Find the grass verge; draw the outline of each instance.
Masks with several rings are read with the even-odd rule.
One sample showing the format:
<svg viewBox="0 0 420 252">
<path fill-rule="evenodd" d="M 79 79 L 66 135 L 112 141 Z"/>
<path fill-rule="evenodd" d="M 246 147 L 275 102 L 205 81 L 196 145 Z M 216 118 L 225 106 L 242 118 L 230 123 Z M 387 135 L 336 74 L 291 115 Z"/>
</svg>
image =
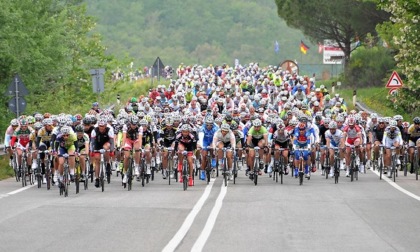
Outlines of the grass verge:
<svg viewBox="0 0 420 252">
<path fill-rule="evenodd" d="M 357 101 L 362 103 L 372 110 L 378 113 L 383 116 L 393 116 L 399 114 L 403 116 L 405 120 L 411 121 L 414 115 L 407 113 L 401 109 L 395 109 L 392 102 L 387 98 L 388 94 L 388 90 L 384 87 L 368 87 L 364 88 L 356 88 L 356 97 Z M 335 87 L 335 93 L 339 93 L 344 99 L 347 104 L 348 110 L 355 109 L 353 105 L 353 93 L 354 89 L 349 87 Z M 338 80 L 330 80 L 326 81 L 318 81 L 316 86 L 325 85 L 331 93 L 332 90 L 331 87 L 331 83 Z"/>
<path fill-rule="evenodd" d="M 14 172 L 12 168 L 9 165 L 8 155 L 4 155 L 0 156 L 0 180 L 6 179 L 10 177 L 14 176 Z"/>
</svg>

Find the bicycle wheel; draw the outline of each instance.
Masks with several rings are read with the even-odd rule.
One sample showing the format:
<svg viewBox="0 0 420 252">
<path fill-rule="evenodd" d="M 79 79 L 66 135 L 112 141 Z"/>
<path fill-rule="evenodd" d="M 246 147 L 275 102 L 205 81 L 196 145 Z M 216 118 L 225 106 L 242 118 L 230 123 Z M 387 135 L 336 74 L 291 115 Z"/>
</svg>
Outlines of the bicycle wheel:
<svg viewBox="0 0 420 252">
<path fill-rule="evenodd" d="M 380 160 L 378 162 L 378 167 L 380 175 L 379 178 L 380 176 L 380 180 L 382 180 L 383 169 L 383 165 L 381 157 Z"/>
<path fill-rule="evenodd" d="M 355 164 L 355 162 L 354 157 L 351 157 L 350 173 L 351 182 L 353 182 L 354 178 Z"/>
<path fill-rule="evenodd" d="M 112 164 L 108 163 L 106 165 L 106 179 L 108 184 L 110 184 L 111 178 L 111 165 Z"/>
<path fill-rule="evenodd" d="M 68 165 L 65 165 L 64 170 L 63 182 L 64 184 L 64 196 L 66 197 L 68 196 L 68 192 L 69 178 L 69 169 Z"/>
<path fill-rule="evenodd" d="M 20 174 L 21 172 L 22 187 L 25 187 L 26 185 L 26 173 L 27 165 L 26 160 L 27 159 L 23 158 L 21 164 L 21 169 L 19 170 L 21 170 Z"/>
<path fill-rule="evenodd" d="M 414 168 L 414 170 L 416 174 L 415 173 L 416 177 L 416 180 L 418 180 L 419 172 L 419 159 L 418 154 L 416 151 L 415 154 L 413 158 Z"/>
<path fill-rule="evenodd" d="M 403 158 L 403 166 L 404 176 L 407 176 L 408 164 L 408 154 L 409 153 L 405 152 Z"/>
<path fill-rule="evenodd" d="M 237 165 L 238 161 L 236 155 L 235 155 L 234 159 L 232 172 L 233 174 L 232 173 L 233 177 L 233 183 L 236 184 L 236 179 L 237 169 Z"/>
<path fill-rule="evenodd" d="M 100 173 L 100 184 L 102 192 L 104 192 L 104 186 L 105 182 L 104 184 L 105 180 L 104 182 L 105 178 L 105 164 L 102 162 L 101 161 L 100 168 L 101 166 Z"/>
<path fill-rule="evenodd" d="M 89 171 L 91 183 L 93 183 L 94 172 L 93 171 L 93 165 L 91 162 L 89 166 Z"/>
<path fill-rule="evenodd" d="M 40 170 L 41 169 L 39 165 L 36 172 L 37 184 L 38 184 L 38 188 L 41 188 L 42 182 L 42 175 L 40 171 Z"/>
<path fill-rule="evenodd" d="M 146 171 L 145 162 L 143 159 L 142 164 L 142 166 L 140 171 L 141 181 L 142 187 L 146 186 L 145 185 L 145 179 Z"/>
<path fill-rule="evenodd" d="M 258 170 L 257 172 L 254 168 L 254 182 L 255 186 L 257 186 L 258 180 Z"/>
<path fill-rule="evenodd" d="M 80 167 L 77 167 L 76 170 L 75 178 L 76 194 L 80 193 L 79 192 L 80 180 Z"/>
<path fill-rule="evenodd" d="M 45 164 L 45 175 L 47 187 L 47 190 L 50 190 L 51 184 L 51 177 L 50 179 L 51 173 L 50 160 L 48 156 Z"/>
<path fill-rule="evenodd" d="M 127 182 L 128 183 L 124 184 L 124 189 L 127 186 L 128 191 L 131 191 L 132 187 L 132 181 L 133 175 L 132 177 L 133 171 L 133 167 L 134 165 L 133 160 L 134 159 L 130 158 L 129 165 L 127 171 L 125 175 L 121 175 L 123 176 L 127 176 Z"/>
<path fill-rule="evenodd" d="M 226 161 L 224 158 L 223 163 L 224 161 L 223 170 L 223 175 L 225 187 L 227 186 L 227 170 L 226 165 Z"/>
<path fill-rule="evenodd" d="M 183 189 L 184 191 L 187 190 L 188 184 L 187 169 L 188 168 L 186 160 L 184 160 L 183 163 L 182 171 L 183 185 Z"/>
</svg>

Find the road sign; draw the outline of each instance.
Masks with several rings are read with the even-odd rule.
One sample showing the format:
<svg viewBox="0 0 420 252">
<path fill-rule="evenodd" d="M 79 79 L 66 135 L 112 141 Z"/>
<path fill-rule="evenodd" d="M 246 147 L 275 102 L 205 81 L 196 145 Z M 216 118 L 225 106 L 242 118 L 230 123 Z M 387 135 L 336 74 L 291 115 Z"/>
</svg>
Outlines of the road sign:
<svg viewBox="0 0 420 252">
<path fill-rule="evenodd" d="M 93 92 L 98 94 L 104 91 L 104 77 L 105 69 L 101 68 L 102 69 L 92 69 L 89 71 L 92 76 Z"/>
<path fill-rule="evenodd" d="M 5 96 L 9 96 L 16 95 L 16 89 L 18 92 L 18 96 L 22 96 L 20 97 L 30 94 L 18 74 L 17 73 L 9 85 L 7 91 L 5 92 Z"/>
<path fill-rule="evenodd" d="M 165 67 L 163 63 L 160 58 L 161 57 L 157 57 L 152 67 L 152 77 L 157 77 L 159 81 L 160 80 L 160 76 L 165 77 Z"/>
<path fill-rule="evenodd" d="M 10 110 L 16 114 L 19 112 L 19 114 L 23 113 L 26 108 L 27 103 L 23 97 L 17 97 L 17 100 L 15 96 L 8 101 L 8 106 L 9 110 Z M 19 103 L 17 104 L 16 105 L 16 100 Z"/>
<path fill-rule="evenodd" d="M 401 88 L 403 85 L 403 83 L 401 79 L 396 71 L 393 71 L 393 72 L 386 85 L 386 88 Z"/>
<path fill-rule="evenodd" d="M 394 96 L 398 95 L 398 92 L 399 88 L 390 88 L 388 94 Z"/>
</svg>

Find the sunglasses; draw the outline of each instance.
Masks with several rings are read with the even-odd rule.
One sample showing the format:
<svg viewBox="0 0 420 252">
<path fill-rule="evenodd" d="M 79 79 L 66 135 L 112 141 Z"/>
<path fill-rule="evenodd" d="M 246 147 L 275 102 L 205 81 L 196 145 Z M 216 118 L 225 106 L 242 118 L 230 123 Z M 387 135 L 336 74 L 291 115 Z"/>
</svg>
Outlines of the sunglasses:
<svg viewBox="0 0 420 252">
<path fill-rule="evenodd" d="M 64 137 L 69 137 L 69 134 L 64 134 L 66 135 L 61 135 Z"/>
</svg>

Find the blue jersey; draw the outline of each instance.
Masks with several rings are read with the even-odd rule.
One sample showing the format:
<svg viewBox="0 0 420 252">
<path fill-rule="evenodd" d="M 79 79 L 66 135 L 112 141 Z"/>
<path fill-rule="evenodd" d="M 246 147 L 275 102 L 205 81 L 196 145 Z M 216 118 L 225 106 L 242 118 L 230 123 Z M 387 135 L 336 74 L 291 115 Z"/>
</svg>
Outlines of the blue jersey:
<svg viewBox="0 0 420 252">
<path fill-rule="evenodd" d="M 313 128 L 306 129 L 304 133 L 305 134 L 300 134 L 299 129 L 297 126 L 294 130 L 293 134 L 295 137 L 294 144 L 297 145 L 302 148 L 302 147 L 306 147 L 311 143 L 310 138 L 311 135 L 314 135 L 314 131 Z"/>
<path fill-rule="evenodd" d="M 206 125 L 207 124 L 203 124 L 200 130 L 204 135 L 203 136 L 203 147 L 208 147 L 212 143 L 214 135 L 217 132 L 218 128 L 214 123 L 213 127 L 209 130 Z"/>
</svg>

